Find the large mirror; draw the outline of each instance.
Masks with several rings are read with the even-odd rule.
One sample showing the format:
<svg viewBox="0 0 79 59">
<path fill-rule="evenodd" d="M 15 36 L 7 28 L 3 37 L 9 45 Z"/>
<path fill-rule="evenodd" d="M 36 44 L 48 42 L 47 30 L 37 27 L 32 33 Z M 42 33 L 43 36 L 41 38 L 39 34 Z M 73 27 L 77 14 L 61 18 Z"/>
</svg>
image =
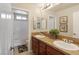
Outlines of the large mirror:
<svg viewBox="0 0 79 59">
<path fill-rule="evenodd" d="M 47 26 L 46 28 L 46 19 L 45 19 L 42 17 L 38 17 L 35 19 L 33 19 L 33 30 L 46 30 Z"/>
<path fill-rule="evenodd" d="M 35 19 L 33 19 L 33 30 L 37 30 L 36 31 L 38 30 L 41 31 L 45 31 L 53 29 L 55 29 L 55 17 L 53 16 L 49 16 L 48 19 L 46 19 L 42 17 L 38 17 Z"/>
</svg>

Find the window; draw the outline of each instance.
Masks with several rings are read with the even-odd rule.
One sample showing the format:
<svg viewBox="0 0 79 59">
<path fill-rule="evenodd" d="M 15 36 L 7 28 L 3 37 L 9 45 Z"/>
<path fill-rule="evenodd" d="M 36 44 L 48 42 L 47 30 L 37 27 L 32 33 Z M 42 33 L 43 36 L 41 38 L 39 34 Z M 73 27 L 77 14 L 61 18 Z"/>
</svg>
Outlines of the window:
<svg viewBox="0 0 79 59">
<path fill-rule="evenodd" d="M 28 18 L 28 12 L 26 12 L 22 10 L 15 10 L 14 14 L 15 20 L 27 20 Z"/>
<path fill-rule="evenodd" d="M 26 17 L 22 17 L 22 19 L 26 20 L 27 18 Z"/>
<path fill-rule="evenodd" d="M 21 19 L 21 16 L 16 16 L 16 19 Z"/>
<path fill-rule="evenodd" d="M 1 13 L 1 19 L 11 19 L 11 14 L 7 13 Z"/>
<path fill-rule="evenodd" d="M 6 19 L 6 14 L 5 13 L 1 13 L 1 17 L 2 19 Z"/>
<path fill-rule="evenodd" d="M 7 15 L 7 19 L 11 19 L 11 14 L 7 14 L 6 17 Z"/>
</svg>

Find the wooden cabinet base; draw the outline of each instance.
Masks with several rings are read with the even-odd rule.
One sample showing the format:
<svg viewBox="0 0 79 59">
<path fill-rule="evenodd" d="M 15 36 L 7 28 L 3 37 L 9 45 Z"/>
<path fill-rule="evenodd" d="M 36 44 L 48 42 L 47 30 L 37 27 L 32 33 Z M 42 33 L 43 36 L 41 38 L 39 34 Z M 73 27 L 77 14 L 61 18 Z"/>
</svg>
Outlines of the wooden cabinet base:
<svg viewBox="0 0 79 59">
<path fill-rule="evenodd" d="M 59 51 L 53 47 L 52 47 L 41 41 L 33 37 L 32 38 L 32 50 L 35 55 L 65 55 L 65 54 Z"/>
<path fill-rule="evenodd" d="M 47 46 L 47 55 L 64 55 L 64 53 L 62 53 L 54 48 L 49 46 Z"/>
</svg>

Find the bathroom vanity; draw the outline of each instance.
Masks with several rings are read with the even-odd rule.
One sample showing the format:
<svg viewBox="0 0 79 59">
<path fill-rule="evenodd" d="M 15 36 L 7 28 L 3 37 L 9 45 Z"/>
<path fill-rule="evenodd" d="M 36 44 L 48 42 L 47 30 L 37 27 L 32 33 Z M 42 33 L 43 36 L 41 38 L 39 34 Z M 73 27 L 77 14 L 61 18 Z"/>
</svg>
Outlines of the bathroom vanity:
<svg viewBox="0 0 79 59">
<path fill-rule="evenodd" d="M 41 37 L 37 37 L 33 35 L 32 36 L 32 52 L 37 55 L 79 55 L 79 50 L 73 50 L 75 51 L 71 50 L 66 50 L 58 47 L 53 44 L 54 41 L 57 41 L 46 36 L 44 37 L 45 36 Z"/>
<path fill-rule="evenodd" d="M 46 43 L 44 43 L 44 42 L 33 37 L 32 38 L 32 49 L 34 54 L 41 55 L 64 55 L 64 53 L 59 51 L 53 47 L 49 45 Z"/>
</svg>

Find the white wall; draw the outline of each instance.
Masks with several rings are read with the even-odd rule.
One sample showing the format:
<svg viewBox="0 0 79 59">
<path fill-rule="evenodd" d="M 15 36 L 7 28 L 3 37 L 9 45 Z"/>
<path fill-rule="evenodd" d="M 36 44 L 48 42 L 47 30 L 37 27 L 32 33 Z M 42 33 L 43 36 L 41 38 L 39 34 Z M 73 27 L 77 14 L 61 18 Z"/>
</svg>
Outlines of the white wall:
<svg viewBox="0 0 79 59">
<path fill-rule="evenodd" d="M 79 40 L 79 26 L 78 28 L 79 24 L 79 11 L 77 11 L 73 13 L 73 36 L 74 38 L 78 38 Z"/>
<path fill-rule="evenodd" d="M 60 33 L 61 35 L 70 36 L 72 37 L 73 35 L 73 13 L 77 11 L 79 11 L 79 5 L 76 5 L 71 7 L 63 9 L 62 9 L 58 11 L 55 11 L 55 14 L 57 18 L 56 21 L 57 28 L 59 29 L 59 17 L 64 16 L 68 16 L 68 32 L 62 32 Z"/>
</svg>

